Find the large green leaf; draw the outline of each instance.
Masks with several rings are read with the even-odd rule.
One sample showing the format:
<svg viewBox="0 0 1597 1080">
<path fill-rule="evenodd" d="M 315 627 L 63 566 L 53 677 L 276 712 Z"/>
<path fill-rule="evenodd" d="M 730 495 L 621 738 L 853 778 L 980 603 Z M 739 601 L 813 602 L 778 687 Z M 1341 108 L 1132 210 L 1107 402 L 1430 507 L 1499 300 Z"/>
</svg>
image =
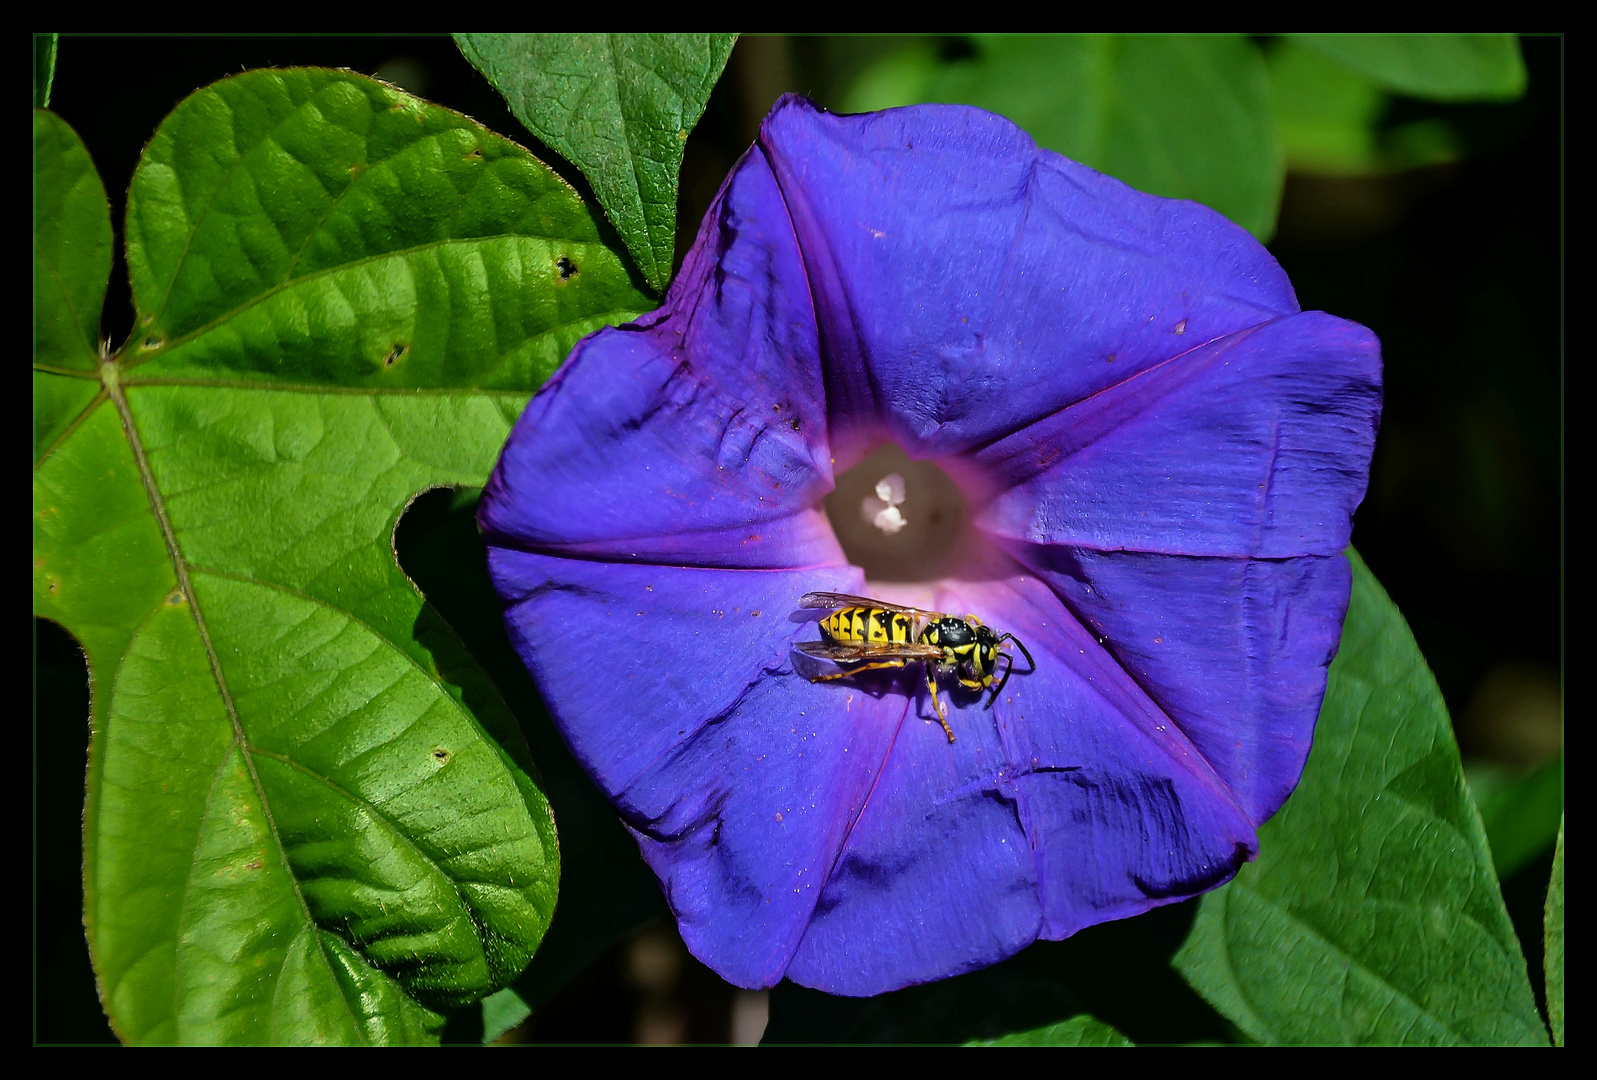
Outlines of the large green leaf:
<svg viewBox="0 0 1597 1080">
<path fill-rule="evenodd" d="M 143 153 L 129 192 L 126 234 L 137 325 L 131 342 L 106 364 L 56 363 L 96 389 L 35 466 L 35 612 L 64 624 L 86 648 L 94 687 L 84 846 L 86 923 L 103 1002 L 127 1042 L 435 1042 L 444 1010 L 488 995 L 522 971 L 550 921 L 559 866 L 553 823 L 514 722 L 492 684 L 394 562 L 394 523 L 417 492 L 439 485 L 481 485 L 520 406 L 584 333 L 647 307 L 601 219 L 545 166 L 468 119 L 347 71 L 251 71 L 191 95 L 162 125 Z M 60 172 L 82 145 L 57 137 L 36 154 L 36 170 Z M 42 214 L 40 247 L 74 231 Z"/>
<path fill-rule="evenodd" d="M 1509 34 L 1294 34 L 1289 37 L 1319 51 L 1388 89 L 1411 96 L 1441 100 L 1510 99 L 1524 93 L 1527 76 L 1517 37 Z"/>
<path fill-rule="evenodd" d="M 1545 906 L 1544 924 L 1545 930 L 1544 976 L 1548 1016 L 1555 1045 L 1564 1046 L 1564 827 L 1561 819 L 1559 828 L 1551 876 Z"/>
<path fill-rule="evenodd" d="M 1260 855 L 1231 884 L 1204 897 L 1191 935 L 1174 961 L 1189 982 L 1252 1038 L 1269 1044 L 1543 1044 L 1547 1037 L 1536 1010 L 1523 955 L 1505 909 L 1481 821 L 1467 792 L 1452 732 L 1439 691 L 1401 615 L 1355 553 L 1352 599 L 1304 777 L 1285 807 L 1260 832 Z"/>
<path fill-rule="evenodd" d="M 663 291 L 673 271 L 678 178 L 687 137 L 699 119 L 730 54 L 736 34 L 456 34 L 462 52 L 504 96 L 513 114 L 537 137 L 581 170 L 651 287 Z"/>
<path fill-rule="evenodd" d="M 1239 35 L 1099 35 L 995 36 L 976 40 L 977 56 L 946 65 L 929 65 L 924 46 L 912 46 L 906 54 L 889 56 L 863 74 L 844 106 L 852 112 L 920 102 L 969 103 L 1002 114 L 1026 129 L 1041 144 L 1153 194 L 1202 201 L 1263 238 L 1273 234 L 1283 179 L 1282 155 L 1270 104 L 1267 75 L 1257 47 Z"/>
</svg>

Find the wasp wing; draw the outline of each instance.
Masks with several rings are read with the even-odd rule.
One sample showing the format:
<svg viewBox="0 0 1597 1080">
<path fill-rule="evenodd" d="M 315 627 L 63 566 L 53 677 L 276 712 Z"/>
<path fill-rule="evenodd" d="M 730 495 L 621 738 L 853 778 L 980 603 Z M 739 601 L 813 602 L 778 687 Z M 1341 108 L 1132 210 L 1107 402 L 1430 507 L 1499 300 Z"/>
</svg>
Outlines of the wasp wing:
<svg viewBox="0 0 1597 1080">
<path fill-rule="evenodd" d="M 878 599 L 851 594 L 820 591 L 807 593 L 800 598 L 798 605 L 801 609 L 834 609 L 853 606 L 862 606 L 892 612 L 903 613 L 933 619 L 941 619 L 945 613 L 895 604 Z"/>
<path fill-rule="evenodd" d="M 907 660 L 940 659 L 944 651 L 939 647 L 921 643 L 808 641 L 796 644 L 795 648 L 803 654 L 844 664 L 875 660 L 903 658 Z"/>
</svg>

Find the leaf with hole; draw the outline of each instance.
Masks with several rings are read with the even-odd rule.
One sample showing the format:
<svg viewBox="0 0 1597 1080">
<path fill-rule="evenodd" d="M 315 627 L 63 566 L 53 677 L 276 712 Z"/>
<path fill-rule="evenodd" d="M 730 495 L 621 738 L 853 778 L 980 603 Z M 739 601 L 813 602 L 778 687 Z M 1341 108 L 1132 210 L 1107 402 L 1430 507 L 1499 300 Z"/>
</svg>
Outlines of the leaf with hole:
<svg viewBox="0 0 1597 1080">
<path fill-rule="evenodd" d="M 84 847 L 85 920 L 103 1002 L 119 1036 L 130 1043 L 436 1042 L 444 1012 L 506 986 L 526 965 L 550 921 L 560 863 L 552 818 L 515 722 L 489 679 L 394 561 L 395 521 L 420 490 L 481 484 L 518 409 L 582 335 L 647 308 L 601 219 L 543 164 L 468 119 L 347 71 L 250 71 L 192 94 L 164 121 L 142 154 L 129 190 L 125 235 L 136 322 L 130 342 L 102 364 L 94 343 L 109 267 L 108 208 L 82 143 L 52 114 L 35 113 L 35 613 L 66 626 L 88 653 L 93 689 Z"/>
</svg>

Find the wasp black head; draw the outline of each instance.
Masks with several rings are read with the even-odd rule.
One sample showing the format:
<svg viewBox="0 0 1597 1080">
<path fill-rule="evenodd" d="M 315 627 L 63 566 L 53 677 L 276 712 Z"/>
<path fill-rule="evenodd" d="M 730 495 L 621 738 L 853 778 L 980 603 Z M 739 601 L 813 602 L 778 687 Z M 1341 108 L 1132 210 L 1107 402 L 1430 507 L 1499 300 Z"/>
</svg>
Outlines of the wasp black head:
<svg viewBox="0 0 1597 1080">
<path fill-rule="evenodd" d="M 978 671 L 984 678 L 992 675 L 996 668 L 1000 638 L 991 628 L 983 625 L 975 629 L 974 638 L 976 646 L 974 653 L 975 665 Z"/>
</svg>

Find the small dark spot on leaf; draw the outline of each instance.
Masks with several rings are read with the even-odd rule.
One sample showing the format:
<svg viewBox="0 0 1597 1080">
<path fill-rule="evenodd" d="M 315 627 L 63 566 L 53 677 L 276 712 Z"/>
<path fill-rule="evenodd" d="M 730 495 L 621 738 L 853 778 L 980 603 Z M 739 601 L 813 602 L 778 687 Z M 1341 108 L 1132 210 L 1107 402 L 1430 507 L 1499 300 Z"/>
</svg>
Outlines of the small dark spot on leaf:
<svg viewBox="0 0 1597 1080">
<path fill-rule="evenodd" d="M 259 870 L 263 868 L 263 861 L 259 859 L 255 859 L 244 865 L 246 870 Z"/>
<path fill-rule="evenodd" d="M 174 589 L 165 599 L 165 603 L 170 606 L 180 606 L 184 600 L 180 589 Z"/>
<path fill-rule="evenodd" d="M 452 755 L 450 751 L 442 747 L 435 747 L 432 752 L 433 757 L 439 766 L 445 765 L 450 759 Z"/>
<path fill-rule="evenodd" d="M 801 424 L 799 419 L 795 417 L 790 421 L 790 425 L 793 431 L 798 432 L 801 428 Z"/>
<path fill-rule="evenodd" d="M 383 367 L 388 368 L 393 367 L 399 360 L 403 358 L 407 351 L 407 346 L 402 343 L 395 343 L 390 352 L 383 360 Z"/>
<path fill-rule="evenodd" d="M 562 281 L 567 280 L 574 276 L 578 273 L 578 268 L 567 256 L 561 256 L 556 262 L 556 266 Z"/>
<path fill-rule="evenodd" d="M 480 147 L 473 147 L 472 150 L 465 155 L 465 159 L 470 159 L 481 160 L 483 157 Z"/>
<path fill-rule="evenodd" d="M 1107 356 L 1107 363 L 1114 363 L 1117 357 L 1117 354 L 1112 353 Z"/>
<path fill-rule="evenodd" d="M 59 588 L 59 581 L 53 577 L 49 579 L 48 591 L 51 593 L 57 592 Z"/>
<path fill-rule="evenodd" d="M 153 349 L 160 348 L 164 343 L 164 335 L 158 334 L 152 334 L 144 340 L 142 344 L 144 349 Z"/>
</svg>

